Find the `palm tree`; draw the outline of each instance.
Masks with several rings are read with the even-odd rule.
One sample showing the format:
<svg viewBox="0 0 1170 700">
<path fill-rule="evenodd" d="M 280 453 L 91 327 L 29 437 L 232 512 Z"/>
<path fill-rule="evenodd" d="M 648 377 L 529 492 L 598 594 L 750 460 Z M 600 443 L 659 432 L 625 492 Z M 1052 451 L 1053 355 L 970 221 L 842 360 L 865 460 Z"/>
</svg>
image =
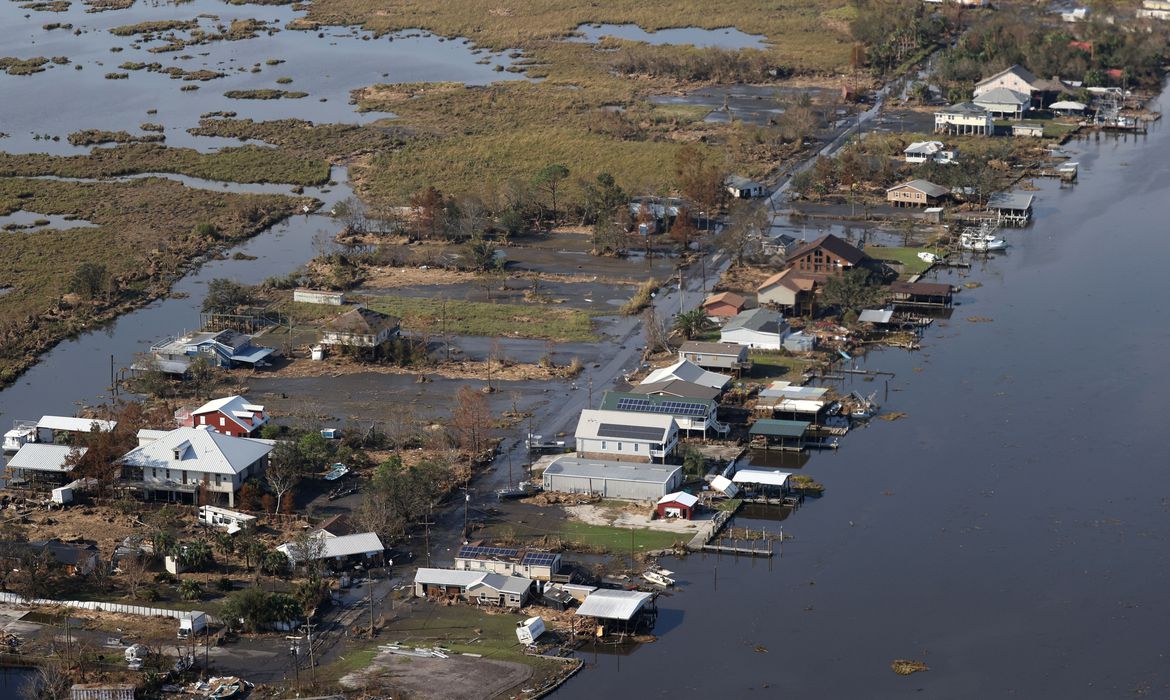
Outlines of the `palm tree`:
<svg viewBox="0 0 1170 700">
<path fill-rule="evenodd" d="M 709 322 L 704 308 L 698 307 L 690 311 L 679 314 L 674 320 L 673 329 L 678 332 L 685 338 L 689 340 L 702 333 L 708 327 Z"/>
</svg>

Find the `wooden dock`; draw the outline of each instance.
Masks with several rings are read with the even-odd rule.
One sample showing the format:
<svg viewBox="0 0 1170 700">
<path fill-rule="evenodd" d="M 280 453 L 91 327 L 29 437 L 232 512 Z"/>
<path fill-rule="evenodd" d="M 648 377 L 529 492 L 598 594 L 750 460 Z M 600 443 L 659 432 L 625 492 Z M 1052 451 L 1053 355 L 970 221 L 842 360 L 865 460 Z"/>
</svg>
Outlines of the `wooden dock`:
<svg viewBox="0 0 1170 700">
<path fill-rule="evenodd" d="M 728 546 L 722 545 L 703 545 L 702 552 L 721 554 L 728 554 L 736 556 L 746 556 L 770 558 L 774 554 L 769 540 L 767 549 Z"/>
</svg>

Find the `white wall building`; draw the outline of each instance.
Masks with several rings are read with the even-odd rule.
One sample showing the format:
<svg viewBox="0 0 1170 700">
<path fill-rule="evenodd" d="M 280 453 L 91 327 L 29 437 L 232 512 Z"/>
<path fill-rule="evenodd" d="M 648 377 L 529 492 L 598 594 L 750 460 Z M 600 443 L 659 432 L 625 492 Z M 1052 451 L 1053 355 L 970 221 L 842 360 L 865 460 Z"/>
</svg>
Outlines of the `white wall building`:
<svg viewBox="0 0 1170 700">
<path fill-rule="evenodd" d="M 201 487 L 212 493 L 226 494 L 229 507 L 234 507 L 234 495 L 248 479 L 262 475 L 275 442 L 268 440 L 234 437 L 214 432 L 210 426 L 178 428 L 157 439 L 128 452 L 120 461 L 124 467 L 134 471 L 141 470 L 141 477 L 132 476 L 131 481 L 139 481 L 146 491 L 184 499 Z"/>
<path fill-rule="evenodd" d="M 671 455 L 677 446 L 679 427 L 671 415 L 587 409 L 582 411 L 575 431 L 576 447 L 579 454 L 588 458 L 640 462 L 661 462 Z"/>
</svg>

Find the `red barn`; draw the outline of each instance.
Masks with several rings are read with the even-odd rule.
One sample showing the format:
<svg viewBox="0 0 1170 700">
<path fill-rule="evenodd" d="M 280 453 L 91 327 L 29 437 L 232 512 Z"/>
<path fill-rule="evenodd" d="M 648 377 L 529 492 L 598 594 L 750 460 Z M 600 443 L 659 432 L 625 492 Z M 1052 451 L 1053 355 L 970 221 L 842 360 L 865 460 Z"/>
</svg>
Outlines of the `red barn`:
<svg viewBox="0 0 1170 700">
<path fill-rule="evenodd" d="M 682 491 L 666 494 L 658 501 L 656 507 L 658 516 L 662 518 L 671 518 L 692 519 L 698 500 L 696 496 Z"/>
<path fill-rule="evenodd" d="M 237 437 L 257 437 L 262 427 L 269 422 L 263 406 L 252 404 L 245 398 L 237 395 L 213 400 L 205 404 L 191 413 L 190 427 L 209 426 L 216 432 Z"/>
</svg>

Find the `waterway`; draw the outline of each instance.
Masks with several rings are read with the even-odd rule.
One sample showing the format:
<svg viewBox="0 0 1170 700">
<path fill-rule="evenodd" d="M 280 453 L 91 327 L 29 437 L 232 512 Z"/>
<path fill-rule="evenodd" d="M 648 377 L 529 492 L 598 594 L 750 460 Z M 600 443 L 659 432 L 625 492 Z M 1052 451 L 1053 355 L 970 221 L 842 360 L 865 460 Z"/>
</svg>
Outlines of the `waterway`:
<svg viewBox="0 0 1170 700">
<path fill-rule="evenodd" d="M 694 27 L 668 28 L 655 31 L 648 31 L 635 24 L 582 24 L 577 29 L 579 36 L 571 37 L 569 41 L 596 43 L 604 38 L 613 38 L 622 40 L 643 42 L 655 45 L 689 45 L 701 48 L 720 48 L 730 50 L 736 50 L 748 48 L 763 49 L 767 47 L 766 37 L 762 35 L 752 35 L 732 27 L 716 29 L 705 29 Z"/>
<path fill-rule="evenodd" d="M 884 409 L 908 415 L 849 433 L 836 453 L 816 453 L 801 470 L 827 485 L 827 491 L 782 523 L 788 536 L 782 556 L 771 561 L 695 556 L 665 563 L 680 579 L 679 591 L 659 598 L 659 639 L 627 656 L 585 655 L 590 667 L 557 693 L 556 698 L 715 696 L 722 697 L 933 698 L 1070 698 L 1168 697 L 1170 690 L 1166 622 L 1170 617 L 1170 484 L 1163 409 L 1170 387 L 1162 356 L 1170 335 L 1163 262 L 1170 253 L 1165 221 L 1170 193 L 1170 131 L 1162 127 L 1137 141 L 1102 138 L 1069 145 L 1082 166 L 1079 185 L 1062 189 L 1053 181 L 1037 181 L 1037 220 L 1029 229 L 1006 231 L 1011 249 L 963 277 L 955 270 L 939 277 L 954 284 L 982 283 L 961 293 L 952 319 L 927 331 L 920 352 L 873 352 L 861 366 L 895 372 Z M 902 678 L 890 670 L 893 659 L 921 659 L 931 670 Z M 855 380 L 844 388 L 883 394 L 885 383 Z M 753 519 L 743 524 L 776 531 L 781 523 Z"/>
</svg>

